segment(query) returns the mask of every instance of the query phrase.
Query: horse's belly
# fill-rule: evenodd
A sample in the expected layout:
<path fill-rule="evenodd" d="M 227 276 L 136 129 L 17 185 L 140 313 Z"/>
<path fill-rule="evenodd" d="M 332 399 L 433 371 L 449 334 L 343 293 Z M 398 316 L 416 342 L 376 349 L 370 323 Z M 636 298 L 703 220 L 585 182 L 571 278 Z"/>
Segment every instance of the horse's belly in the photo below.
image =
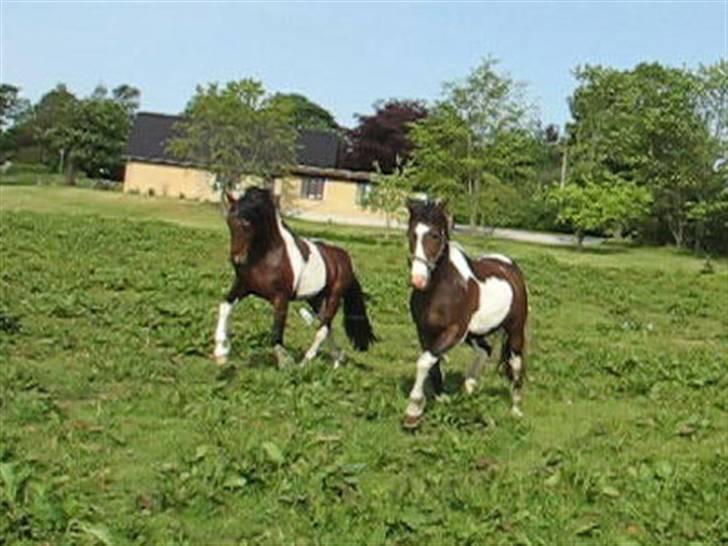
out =
<path fill-rule="evenodd" d="M 308 245 L 310 251 L 308 259 L 303 265 L 295 296 L 299 298 L 304 298 L 312 296 L 322 291 L 326 284 L 326 267 L 320 251 L 316 245 L 304 240 L 304 244 Z"/>
<path fill-rule="evenodd" d="M 479 290 L 479 304 L 478 308 L 471 318 L 468 329 L 472 333 L 479 335 L 483 335 L 498 328 L 508 315 L 510 311 L 513 300 L 513 291 L 509 283 L 502 279 L 495 277 L 489 277 L 483 282 L 477 281 Z"/>

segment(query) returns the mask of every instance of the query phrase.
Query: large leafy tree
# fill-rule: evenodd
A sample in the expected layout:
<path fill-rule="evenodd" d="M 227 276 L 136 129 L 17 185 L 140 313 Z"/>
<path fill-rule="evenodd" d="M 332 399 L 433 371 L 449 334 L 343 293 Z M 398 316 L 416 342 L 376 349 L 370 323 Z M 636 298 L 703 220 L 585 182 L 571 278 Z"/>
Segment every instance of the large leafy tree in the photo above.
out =
<path fill-rule="evenodd" d="M 404 161 L 410 156 L 413 145 L 409 135 L 409 130 L 411 125 L 427 116 L 427 109 L 422 101 L 412 100 L 400 100 L 392 99 L 374 104 L 375 113 L 371 115 L 357 115 L 357 126 L 349 132 L 350 149 L 345 161 L 347 166 L 354 170 L 373 170 L 376 163 L 384 174 L 391 173 L 395 170 L 399 161 Z"/>
<path fill-rule="evenodd" d="M 66 146 L 69 151 L 67 174 L 69 183 L 73 182 L 76 169 L 80 169 L 93 178 L 109 178 L 121 168 L 122 156 L 131 127 L 131 121 L 127 111 L 123 106 L 114 100 L 92 96 L 79 102 L 75 108 L 71 127 L 67 134 Z"/>
<path fill-rule="evenodd" d="M 444 95 L 427 118 L 417 123 L 410 134 L 415 145 L 413 175 L 422 189 L 432 193 L 448 194 L 459 216 L 466 215 L 472 226 L 485 219 L 492 221 L 494 208 L 486 205 L 496 196 L 507 194 L 513 197 L 516 192 L 510 190 L 535 176 L 536 148 L 538 144 L 529 115 L 531 108 L 524 98 L 523 85 L 516 82 L 508 75 L 497 71 L 497 61 L 486 57 L 465 79 L 444 84 Z M 509 191 L 503 191 L 508 184 Z"/>
<path fill-rule="evenodd" d="M 70 137 L 70 133 L 74 115 L 78 100 L 74 94 L 68 90 L 65 84 L 58 84 L 55 88 L 43 95 L 34 108 L 33 120 L 32 124 L 34 136 L 41 149 L 41 160 L 50 165 L 57 165 L 59 171 L 63 171 L 68 153 L 67 147 Z"/>
<path fill-rule="evenodd" d="M 293 126 L 296 130 L 311 129 L 327 130 L 328 131 L 336 132 L 341 131 L 334 117 L 330 112 L 301 94 L 291 93 L 276 93 L 270 97 L 268 103 L 269 107 L 279 112 L 279 114 L 287 119 L 289 124 Z"/>
<path fill-rule="evenodd" d="M 20 89 L 14 85 L 6 84 L 0 84 L 0 163 L 2 163 L 11 152 L 16 149 L 23 134 L 30 110 L 30 102 L 20 95 Z"/>
<path fill-rule="evenodd" d="M 647 216 L 652 198 L 648 189 L 620 179 L 614 175 L 603 173 L 597 181 L 586 175 L 579 181 L 560 187 L 553 187 L 550 197 L 559 208 L 558 220 L 571 226 L 576 235 L 577 244 L 581 248 L 585 236 L 588 231 L 606 233 L 618 233 L 626 231 L 633 223 Z"/>
<path fill-rule="evenodd" d="M 713 183 L 710 167 L 716 151 L 704 118 L 700 116 L 698 99 L 699 89 L 695 76 L 687 70 L 666 67 L 653 63 L 637 65 L 633 70 L 618 70 L 596 66 L 580 67 L 576 73 L 579 84 L 571 100 L 573 123 L 569 129 L 572 138 L 571 155 L 572 175 L 577 178 L 589 175 L 596 179 L 603 169 L 619 178 L 649 189 L 652 194 L 652 216 L 659 225 L 664 225 L 677 245 L 686 244 L 689 204 L 709 190 Z"/>
<path fill-rule="evenodd" d="M 251 79 L 230 82 L 223 86 L 213 83 L 205 87 L 199 86 L 186 107 L 183 118 L 175 127 L 176 136 L 170 142 L 169 149 L 177 157 L 203 166 L 216 176 L 216 184 L 224 188 L 235 187 L 245 175 L 258 177 L 268 181 L 285 171 L 295 160 L 295 130 L 288 122 L 288 118 L 271 106 L 261 82 Z"/>

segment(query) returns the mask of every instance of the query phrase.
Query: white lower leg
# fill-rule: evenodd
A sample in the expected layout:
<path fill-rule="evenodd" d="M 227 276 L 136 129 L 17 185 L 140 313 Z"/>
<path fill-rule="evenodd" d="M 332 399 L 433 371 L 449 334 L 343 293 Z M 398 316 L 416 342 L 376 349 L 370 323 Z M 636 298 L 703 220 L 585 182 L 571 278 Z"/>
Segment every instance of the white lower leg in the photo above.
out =
<path fill-rule="evenodd" d="M 333 327 L 331 327 L 329 332 L 328 341 L 334 361 L 334 369 L 338 369 L 343 362 L 345 358 L 345 354 L 342 348 L 336 343 L 335 338 Z"/>
<path fill-rule="evenodd" d="M 409 403 L 406 410 L 407 415 L 413 417 L 418 417 L 423 413 L 425 405 L 424 384 L 430 369 L 439 359 L 428 351 L 424 351 L 419 358 L 417 362 L 417 368 L 415 382 L 409 396 Z"/>
<path fill-rule="evenodd" d="M 214 356 L 218 359 L 225 359 L 229 353 L 230 349 L 227 334 L 228 321 L 233 309 L 234 305 L 225 301 L 219 305 L 219 313 L 217 325 L 215 333 L 215 343 Z"/>
<path fill-rule="evenodd" d="M 519 417 L 523 415 L 520 406 L 522 401 L 521 386 L 521 377 L 523 364 L 521 355 L 512 355 L 508 362 L 511 369 L 513 379 L 512 392 L 512 412 L 514 415 Z"/>
<path fill-rule="evenodd" d="M 305 355 L 302 364 L 304 364 L 309 361 L 313 360 L 316 356 L 321 345 L 326 339 L 328 337 L 330 329 L 327 325 L 322 325 L 317 331 L 313 342 L 311 346 Z"/>
<path fill-rule="evenodd" d="M 466 375 L 464 386 L 465 389 L 468 394 L 472 394 L 477 384 L 477 382 L 487 362 L 488 353 L 481 349 L 475 349 L 476 353 L 476 356 L 471 366 Z"/>

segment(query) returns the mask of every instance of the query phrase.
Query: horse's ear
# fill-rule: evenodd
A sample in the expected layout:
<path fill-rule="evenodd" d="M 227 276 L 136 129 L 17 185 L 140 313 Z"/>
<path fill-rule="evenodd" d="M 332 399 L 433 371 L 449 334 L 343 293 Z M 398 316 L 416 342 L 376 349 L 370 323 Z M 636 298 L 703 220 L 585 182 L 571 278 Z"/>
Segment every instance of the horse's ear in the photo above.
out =
<path fill-rule="evenodd" d="M 230 190 L 225 189 L 222 194 L 222 203 L 227 210 L 236 204 L 237 200 Z"/>
<path fill-rule="evenodd" d="M 446 214 L 447 214 L 447 210 L 448 200 L 447 198 L 441 198 L 436 201 L 435 205 L 437 209 Z"/>
<path fill-rule="evenodd" d="M 410 197 L 411 198 L 407 198 L 406 203 L 407 208 L 411 216 L 414 216 L 421 207 L 421 201 Z"/>

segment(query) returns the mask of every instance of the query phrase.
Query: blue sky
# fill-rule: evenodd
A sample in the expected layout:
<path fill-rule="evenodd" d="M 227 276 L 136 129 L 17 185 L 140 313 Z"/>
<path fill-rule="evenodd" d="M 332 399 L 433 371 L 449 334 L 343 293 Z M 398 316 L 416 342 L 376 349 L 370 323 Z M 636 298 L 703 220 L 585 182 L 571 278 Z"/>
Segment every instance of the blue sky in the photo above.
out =
<path fill-rule="evenodd" d="M 619 2 L 331 3 L 94 2 L 34 3 L 1 0 L 1 81 L 21 86 L 26 96 L 34 101 L 58 82 L 64 82 L 77 94 L 86 95 L 100 82 L 110 87 L 129 82 L 142 90 L 142 109 L 171 113 L 180 112 L 198 84 L 251 76 L 261 79 L 270 91 L 300 92 L 332 111 L 340 123 L 352 125 L 355 113 L 369 113 L 374 100 L 392 97 L 432 100 L 438 98 L 443 81 L 464 77 L 480 58 L 490 54 L 501 60 L 501 68 L 529 84 L 530 96 L 537 102 L 543 122 L 563 124 L 568 118 L 567 98 L 574 88 L 573 67 L 587 62 L 626 68 L 644 60 L 680 66 L 714 62 L 727 53 L 728 1 L 700 2 Z"/>

